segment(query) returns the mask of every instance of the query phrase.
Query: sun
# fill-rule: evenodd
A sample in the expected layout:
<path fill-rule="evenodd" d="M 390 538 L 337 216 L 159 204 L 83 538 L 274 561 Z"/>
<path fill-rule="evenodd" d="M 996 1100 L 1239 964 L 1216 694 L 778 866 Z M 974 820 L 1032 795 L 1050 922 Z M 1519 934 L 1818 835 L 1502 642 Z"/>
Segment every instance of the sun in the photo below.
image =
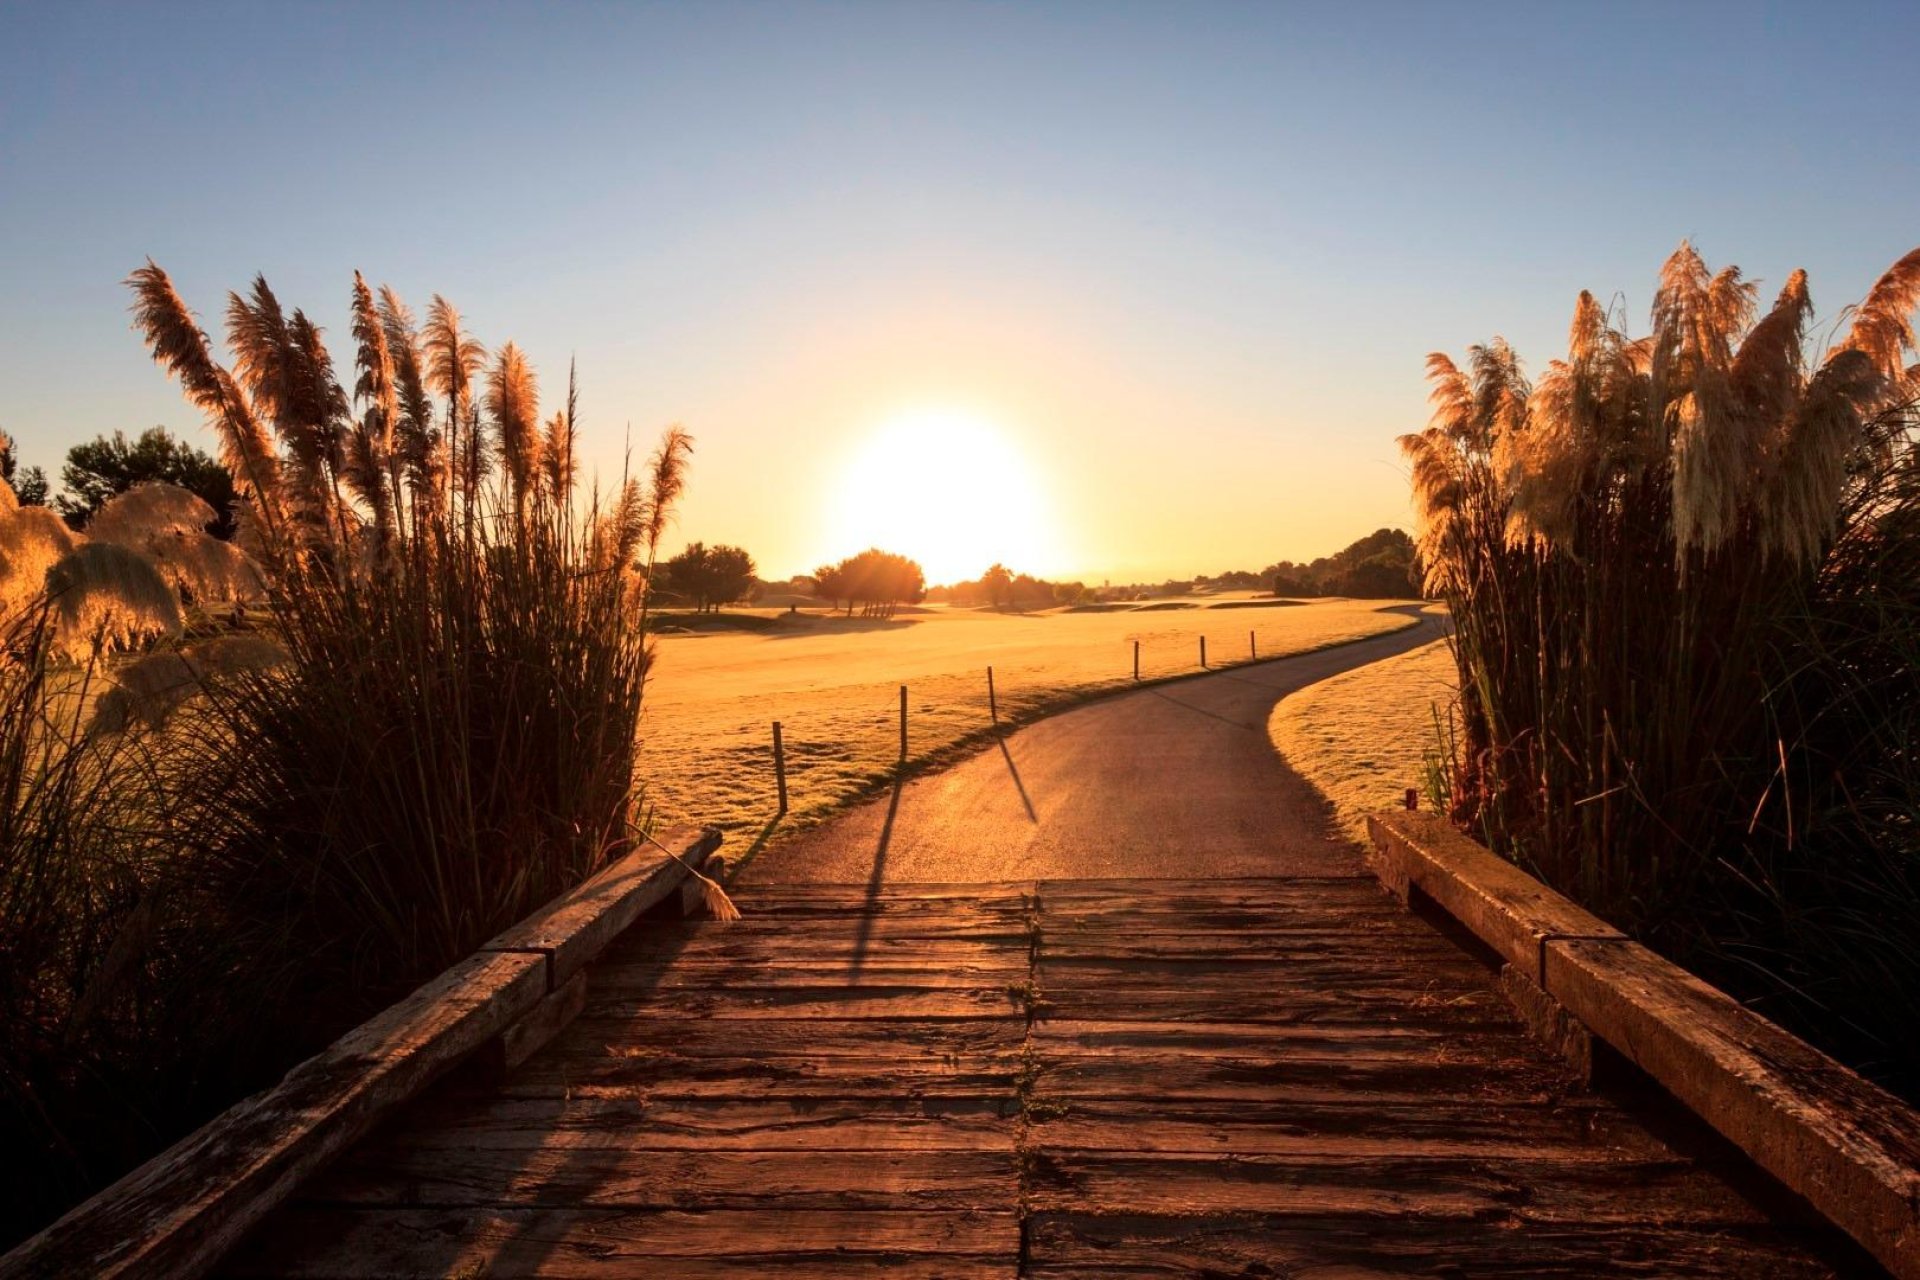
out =
<path fill-rule="evenodd" d="M 890 417 L 871 435 L 846 467 L 829 521 L 835 555 L 851 554 L 872 545 L 909 556 L 921 563 L 929 585 L 975 578 L 994 562 L 1036 575 L 1059 570 L 1060 555 L 1043 492 L 1033 467 L 1004 432 L 982 417 L 952 409 L 921 409 Z"/>

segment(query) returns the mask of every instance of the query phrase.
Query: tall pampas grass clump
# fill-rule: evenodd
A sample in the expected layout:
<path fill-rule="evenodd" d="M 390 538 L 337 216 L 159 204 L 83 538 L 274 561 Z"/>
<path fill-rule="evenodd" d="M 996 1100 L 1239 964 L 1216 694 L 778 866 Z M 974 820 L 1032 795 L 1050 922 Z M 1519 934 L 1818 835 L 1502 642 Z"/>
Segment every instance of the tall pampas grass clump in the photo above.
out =
<path fill-rule="evenodd" d="M 126 496 L 91 539 L 71 532 L 44 507 L 20 507 L 0 482 L 0 775 L 0 997 L 0 1151 L 0 1243 L 13 1239 L 149 1153 L 180 1116 L 208 1103 L 196 1034 L 220 999 L 181 977 L 183 950 L 169 941 L 181 918 L 168 887 L 185 874 L 175 841 L 178 794 L 165 782 L 172 763 L 159 707 L 176 705 L 187 691 L 161 688 L 163 674 L 203 669 L 195 650 L 170 647 L 182 629 L 183 609 L 174 580 L 145 546 L 158 537 L 184 546 L 214 517 L 196 498 L 164 485 Z M 102 712 L 118 703 L 119 724 L 102 732 Z M 202 601 L 225 599 L 217 585 L 200 582 Z"/>
<path fill-rule="evenodd" d="M 1807 277 L 1794 271 L 1767 308 L 1737 267 L 1713 271 L 1685 244 L 1662 267 L 1649 332 L 1636 338 L 1588 293 L 1577 300 L 1566 353 L 1531 380 L 1503 341 L 1474 348 L 1464 368 L 1442 354 L 1428 360 L 1435 414 L 1426 430 L 1406 437 L 1428 590 L 1452 606 L 1463 725 L 1443 791 L 1455 821 L 1572 895 L 1889 1080 L 1920 1088 L 1920 1030 L 1903 1014 L 1920 1000 L 1920 757 L 1920 667 L 1920 483 L 1912 315 L 1920 296 L 1920 250 L 1897 262 L 1827 338 L 1816 339 Z"/>
<path fill-rule="evenodd" d="M 229 372 L 161 269 L 149 263 L 132 277 L 136 320 L 158 361 L 206 413 L 245 497 L 245 524 L 285 661 L 200 682 L 198 739 L 173 762 L 190 810 L 186 847 L 235 975 L 290 1048 L 310 1048 L 460 957 L 630 847 L 642 809 L 634 768 L 648 658 L 644 577 L 683 481 L 691 440 L 676 428 L 665 437 L 647 476 L 600 495 L 577 486 L 575 389 L 543 432 L 533 365 L 509 342 L 490 357 L 451 303 L 436 295 L 421 330 L 400 298 L 355 276 L 350 299 L 356 382 L 348 394 L 319 331 L 260 279 L 228 301 Z"/>

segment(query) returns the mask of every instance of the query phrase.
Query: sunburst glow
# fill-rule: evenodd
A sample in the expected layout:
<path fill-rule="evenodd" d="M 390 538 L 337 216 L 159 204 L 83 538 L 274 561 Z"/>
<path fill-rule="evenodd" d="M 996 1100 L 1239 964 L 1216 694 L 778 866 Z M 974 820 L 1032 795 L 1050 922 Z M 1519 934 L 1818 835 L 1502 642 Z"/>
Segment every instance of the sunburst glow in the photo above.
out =
<path fill-rule="evenodd" d="M 1044 573 L 1059 569 L 1061 554 L 1045 495 L 1034 468 L 1002 430 L 978 416 L 955 410 L 919 410 L 890 418 L 872 435 L 846 468 L 831 516 L 831 540 L 837 554 L 848 554 L 871 545 L 908 555 L 922 563 L 929 584 L 973 578 L 997 560 L 1017 571 Z"/>

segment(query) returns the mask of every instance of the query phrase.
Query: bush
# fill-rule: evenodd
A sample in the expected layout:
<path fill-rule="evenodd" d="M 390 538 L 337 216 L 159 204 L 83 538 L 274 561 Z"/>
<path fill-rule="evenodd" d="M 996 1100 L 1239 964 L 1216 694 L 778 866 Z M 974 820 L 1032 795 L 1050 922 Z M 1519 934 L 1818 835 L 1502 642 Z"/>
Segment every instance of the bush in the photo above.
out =
<path fill-rule="evenodd" d="M 317 330 L 298 311 L 285 315 L 263 279 L 227 307 L 233 369 L 224 368 L 163 272 L 151 264 L 135 273 L 136 317 L 158 360 L 208 416 L 236 485 L 240 551 L 207 535 L 212 509 L 170 486 L 135 488 L 100 509 L 80 546 L 46 509 L 0 511 L 0 964 L 0 1133 L 8 1159 L 0 1243 L 27 1233 L 627 849 L 644 815 L 633 767 L 648 662 L 646 580 L 691 447 L 683 432 L 668 432 L 645 483 L 628 480 L 605 501 L 576 492 L 572 387 L 564 411 L 540 425 L 533 373 L 512 343 L 488 361 L 441 298 L 419 334 L 398 298 L 354 282 L 357 389 L 348 397 Z M 233 635 L 182 647 L 178 586 L 205 603 L 265 587 L 272 637 Z"/>
<path fill-rule="evenodd" d="M 1756 322 L 1754 288 L 1733 268 L 1715 274 L 1685 245 L 1664 266 L 1650 336 L 1631 340 L 1587 293 L 1578 301 L 1568 353 L 1531 385 L 1502 341 L 1474 349 L 1467 370 L 1431 356 L 1435 423 L 1402 442 L 1411 458 L 1427 585 L 1453 608 L 1463 727 L 1447 789 L 1455 821 L 1594 909 L 1892 1082 L 1920 1085 L 1920 1032 L 1905 1013 L 1920 997 L 1920 840 L 1916 841 L 1914 656 L 1920 655 L 1920 491 L 1915 475 L 1916 385 L 1903 364 L 1920 283 L 1920 251 L 1883 276 L 1832 351 L 1808 350 L 1811 304 L 1800 272 Z"/>

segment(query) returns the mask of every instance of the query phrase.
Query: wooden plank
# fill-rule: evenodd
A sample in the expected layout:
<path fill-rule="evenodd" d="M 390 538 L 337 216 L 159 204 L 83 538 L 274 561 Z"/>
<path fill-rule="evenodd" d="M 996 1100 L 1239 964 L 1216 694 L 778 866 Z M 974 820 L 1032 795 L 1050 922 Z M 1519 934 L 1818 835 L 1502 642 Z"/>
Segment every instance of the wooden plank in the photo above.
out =
<path fill-rule="evenodd" d="M 1591 1150 L 1549 1146 L 1499 1159 L 1393 1156 L 1113 1156 L 1049 1151 L 1033 1162 L 1028 1202 L 1038 1212 L 1126 1214 L 1203 1218 L 1255 1213 L 1269 1218 L 1361 1215 L 1384 1221 L 1402 1217 L 1445 1218 L 1476 1224 L 1503 1219 L 1519 1224 L 1708 1224 L 1765 1227 L 1770 1216 L 1688 1160 L 1625 1160 L 1595 1157 Z"/>
<path fill-rule="evenodd" d="M 1005 982 L 972 988 L 830 984 L 809 987 L 792 984 L 764 987 L 745 982 L 731 989 L 675 987 L 622 1000 L 616 992 L 597 992 L 592 1011 L 597 1018 L 640 1018 L 731 1020 L 831 1018 L 941 1020 L 1009 1017 L 1022 1007 L 1012 983 Z"/>
<path fill-rule="evenodd" d="M 486 1075 L 496 1078 L 522 1064 L 553 1039 L 579 1014 L 585 1003 L 588 976 L 582 971 L 576 973 L 558 988 L 548 993 L 532 1010 L 509 1026 L 483 1049 L 483 1069 Z"/>
<path fill-rule="evenodd" d="M 1019 1049 L 1025 1035 L 1024 1019 L 1013 1017 L 888 1023 L 878 1027 L 857 1019 L 777 1019 L 707 1020 L 683 1025 L 652 1018 L 603 1018 L 590 1007 L 547 1051 L 557 1057 L 585 1055 L 716 1057 L 817 1055 L 821 1057 L 929 1054 L 961 1060 L 977 1054 Z"/>
<path fill-rule="evenodd" d="M 288 1073 L 279 1085 L 241 1103 L 74 1210 L 0 1260 L 0 1276 L 185 1277 L 201 1274 L 299 1183 L 364 1132 L 384 1113 L 417 1094 L 426 1084 L 534 1006 L 547 993 L 545 960 L 538 955 L 480 953 L 462 962 Z"/>
<path fill-rule="evenodd" d="M 1474 1223 L 1442 1215 L 1389 1217 L 1367 1214 L 1288 1218 L 1253 1216 L 1197 1218 L 1040 1213 L 1029 1221 L 1029 1276 L 1314 1276 L 1423 1275 L 1587 1280 L 1595 1275 L 1635 1275 L 1722 1280 L 1834 1280 L 1846 1274 L 1804 1248 L 1807 1239 L 1766 1227 L 1755 1231 L 1710 1225 L 1689 1229 L 1670 1224 L 1525 1223 L 1510 1214 Z"/>
<path fill-rule="evenodd" d="M 745 975 L 738 964 L 705 956 L 677 960 L 595 966 L 596 991 L 623 998 L 637 998 L 651 991 L 726 989 L 745 979 L 759 989 L 800 988 L 829 986 L 876 987 L 915 987 L 927 990 L 1000 986 L 1027 981 L 1031 967 L 1025 954 L 1010 951 L 985 958 L 971 958 L 950 963 L 905 963 L 867 964 L 855 967 L 842 963 L 796 958 L 762 966 Z"/>
<path fill-rule="evenodd" d="M 627 1147 L 480 1149 L 450 1160 L 443 1151 L 375 1141 L 317 1179 L 301 1198 L 307 1205 L 493 1206 L 655 1209 L 1003 1210 L 1017 1202 L 1016 1165 L 1011 1150 L 682 1151 Z"/>
<path fill-rule="evenodd" d="M 1573 1087 L 1564 1065 L 1510 1052 L 1451 1059 L 1431 1055 L 1300 1060 L 1278 1053 L 1261 1060 L 1225 1060 L 1188 1055 L 1070 1057 L 1054 1052 L 1038 1053 L 1029 1088 L 1033 1096 L 1049 1100 L 1102 1099 L 1203 1099 L 1319 1103 L 1363 1097 L 1388 1104 L 1416 1104 L 1424 1100 L 1511 1102 L 1543 1102 L 1567 1095 Z"/>
<path fill-rule="evenodd" d="M 687 874 L 681 863 L 646 844 L 526 920 L 507 929 L 483 946 L 482 951 L 539 953 L 549 959 L 549 989 L 557 990 L 647 910 L 673 895 Z M 703 830 L 679 829 L 660 837 L 660 842 L 696 864 L 718 847 L 722 836 L 716 827 Z"/>
<path fill-rule="evenodd" d="M 1375 847 L 1404 881 L 1425 895 L 1535 982 L 1544 986 L 1544 943 L 1557 938 L 1623 938 L 1618 930 L 1451 827 L 1442 814 L 1403 811 L 1372 816 L 1367 821 Z"/>
<path fill-rule="evenodd" d="M 1851 1234 L 1898 1276 L 1920 1276 L 1920 1113 L 1702 981 L 1633 942 L 1560 941 L 1549 945 L 1546 988 L 1554 998 L 1755 1160 Z"/>
<path fill-rule="evenodd" d="M 947 1098 L 874 1097 L 870 1096 L 749 1099 L 658 1096 L 622 1097 L 463 1097 L 420 1109 L 417 1122 L 390 1136 L 394 1144 L 453 1152 L 550 1147 L 622 1147 L 670 1150 L 1011 1150 L 1019 1104 L 1010 1092 L 994 1096 Z"/>
<path fill-rule="evenodd" d="M 851 971 L 887 965 L 936 967 L 989 966 L 1023 955 L 1031 944 L 1026 937 L 924 939 L 852 934 L 824 937 L 764 935 L 745 932 L 736 937 L 704 936 L 653 939 L 650 946 L 621 951 L 606 958 L 600 967 L 614 969 L 655 967 L 664 964 L 732 964 L 742 968 L 782 969 L 789 965 L 837 965 Z"/>
<path fill-rule="evenodd" d="M 1158 1024 L 1099 1018 L 1076 1019 L 1063 1017 L 1036 1020 L 1032 1033 L 1037 1052 L 1105 1053 L 1130 1056 L 1149 1051 L 1168 1054 L 1193 1054 L 1213 1058 L 1263 1060 L 1276 1051 L 1295 1057 L 1372 1056 L 1413 1052 L 1439 1052 L 1455 1048 L 1468 1053 L 1512 1053 L 1516 1027 L 1485 1028 L 1398 1024 L 1356 1024 L 1322 1023 L 1301 1025 L 1228 1022 L 1216 1020 Z"/>
<path fill-rule="evenodd" d="M 1434 1027 L 1518 1028 L 1512 1008 L 1491 992 L 1433 993 L 1327 990 L 1312 992 L 1264 991 L 1250 982 L 1230 996 L 1218 991 L 1195 991 L 1178 988 L 1148 988 L 1109 992 L 1058 991 L 1042 985 L 1037 1018 L 1135 1020 L 1144 1023 L 1212 1022 L 1224 1018 L 1239 1023 L 1314 1023 L 1365 1025 L 1391 1024 Z"/>
<path fill-rule="evenodd" d="M 1020 1227 L 1015 1213 L 761 1210 L 689 1212 L 606 1209 L 389 1209 L 300 1206 L 278 1216 L 272 1234 L 256 1236 L 228 1268 L 232 1276 L 336 1277 L 411 1276 L 536 1276 L 583 1280 L 632 1276 L 637 1266 L 676 1276 L 732 1274 L 827 1275 L 863 1263 L 891 1274 L 1009 1276 L 1017 1266 Z"/>
<path fill-rule="evenodd" d="M 1249 1154 L 1448 1155 L 1494 1158 L 1550 1147 L 1599 1150 L 1636 1158 L 1668 1158 L 1672 1151 L 1637 1122 L 1607 1105 L 1574 1096 L 1540 1103 L 1438 1100 L 1413 1104 L 1393 1104 L 1358 1098 L 1332 1103 L 1211 1101 L 1203 1099 L 1067 1100 L 1033 1130 L 1033 1144 L 1047 1151 Z"/>

